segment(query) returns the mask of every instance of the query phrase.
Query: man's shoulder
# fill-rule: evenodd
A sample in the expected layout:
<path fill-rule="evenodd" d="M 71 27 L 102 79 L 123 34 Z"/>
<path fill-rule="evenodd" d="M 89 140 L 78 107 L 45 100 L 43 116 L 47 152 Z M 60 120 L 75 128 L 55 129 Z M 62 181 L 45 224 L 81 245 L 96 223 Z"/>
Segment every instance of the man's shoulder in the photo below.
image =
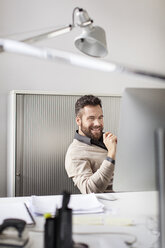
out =
<path fill-rule="evenodd" d="M 69 146 L 67 150 L 67 154 L 73 155 L 74 154 L 80 154 L 88 152 L 93 149 L 92 146 L 93 145 L 89 145 L 76 139 L 75 138 Z"/>
<path fill-rule="evenodd" d="M 68 148 L 67 153 L 78 152 L 84 153 L 85 152 L 103 152 L 106 151 L 102 148 L 93 144 L 90 144 L 92 145 L 83 142 L 76 139 L 75 138 L 71 144 L 70 144 Z"/>
<path fill-rule="evenodd" d="M 83 155 L 85 155 L 89 148 L 87 147 L 91 147 L 89 145 L 77 140 L 78 139 L 74 139 L 72 143 L 69 146 L 66 153 L 66 158 L 68 159 L 73 158 L 71 159 L 76 158 L 78 158 L 82 156 Z"/>
<path fill-rule="evenodd" d="M 84 147 L 89 147 L 91 146 L 87 144 L 76 139 L 73 139 L 73 142 L 69 145 L 68 149 L 77 149 L 78 150 L 83 148 Z"/>

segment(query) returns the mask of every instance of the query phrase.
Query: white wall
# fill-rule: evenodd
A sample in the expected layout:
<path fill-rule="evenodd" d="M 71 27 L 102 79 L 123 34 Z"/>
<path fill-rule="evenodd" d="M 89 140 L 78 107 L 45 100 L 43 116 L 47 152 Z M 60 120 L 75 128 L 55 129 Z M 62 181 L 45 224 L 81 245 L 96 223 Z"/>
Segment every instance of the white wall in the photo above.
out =
<path fill-rule="evenodd" d="M 164 47 L 165 41 L 165 4 L 163 0 L 144 0 L 146 1 L 130 0 L 101 0 L 90 1 L 86 0 L 59 0 L 61 1 L 53 0 L 0 0 L 0 37 L 16 39 L 20 40 L 38 33 L 38 31 L 46 31 L 50 28 L 54 28 L 71 23 L 72 11 L 74 7 L 82 7 L 87 10 L 96 25 L 102 26 L 106 30 L 109 55 L 104 59 L 113 61 L 165 74 L 165 51 Z M 90 93 L 95 94 L 122 93 L 123 89 L 128 86 L 135 87 L 165 87 L 165 84 L 160 81 L 138 76 L 133 76 L 116 73 L 106 73 L 73 67 L 66 65 L 52 63 L 28 57 L 5 53 L 1 53 L 0 56 L 0 196 L 6 196 L 6 157 L 7 143 L 6 139 L 7 125 L 7 96 L 9 91 L 14 89 L 25 90 L 40 90 L 53 91 L 63 93 Z M 79 33 L 79 30 L 73 30 L 72 32 L 52 40 L 41 42 L 35 45 L 54 48 L 79 53 L 74 46 L 73 41 L 74 37 Z"/>

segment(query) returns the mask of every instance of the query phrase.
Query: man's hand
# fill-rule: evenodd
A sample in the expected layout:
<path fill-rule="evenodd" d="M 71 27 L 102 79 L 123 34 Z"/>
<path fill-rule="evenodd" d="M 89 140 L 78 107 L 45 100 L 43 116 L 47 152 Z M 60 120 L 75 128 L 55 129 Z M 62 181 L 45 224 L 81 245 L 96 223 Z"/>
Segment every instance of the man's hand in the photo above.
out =
<path fill-rule="evenodd" d="M 108 156 L 115 160 L 116 151 L 117 137 L 111 133 L 109 132 L 107 132 L 103 134 L 103 141 L 108 150 L 108 152 L 107 156 Z"/>

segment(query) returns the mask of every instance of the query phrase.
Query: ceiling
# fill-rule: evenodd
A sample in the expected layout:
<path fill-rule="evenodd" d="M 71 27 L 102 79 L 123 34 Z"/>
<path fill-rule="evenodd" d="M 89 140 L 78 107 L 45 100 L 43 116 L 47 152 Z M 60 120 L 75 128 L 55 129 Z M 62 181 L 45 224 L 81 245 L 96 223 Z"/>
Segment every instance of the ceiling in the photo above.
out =
<path fill-rule="evenodd" d="M 86 9 L 90 17 L 94 20 L 94 24 L 103 27 L 106 32 L 109 53 L 104 60 L 113 61 L 145 70 L 149 70 L 159 73 L 165 73 L 165 51 L 164 47 L 165 41 L 165 4 L 163 0 L 148 0 L 142 1 L 122 0 L 101 0 L 90 1 L 84 0 L 59 0 L 27 0 L 29 1 L 21 0 L 0 0 L 0 37 L 21 40 L 43 32 L 58 28 L 64 25 L 69 25 L 72 21 L 72 11 L 77 6 Z M 73 52 L 79 54 L 81 53 L 75 49 L 73 39 L 81 32 L 78 28 L 67 34 L 63 35 L 50 40 L 45 40 L 34 45 L 48 47 Z"/>

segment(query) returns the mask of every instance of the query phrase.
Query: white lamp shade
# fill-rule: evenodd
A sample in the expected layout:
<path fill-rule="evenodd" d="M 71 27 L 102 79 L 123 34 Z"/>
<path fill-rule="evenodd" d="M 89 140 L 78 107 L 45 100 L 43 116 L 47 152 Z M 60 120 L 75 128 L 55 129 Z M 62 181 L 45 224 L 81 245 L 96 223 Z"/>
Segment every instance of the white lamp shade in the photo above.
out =
<path fill-rule="evenodd" d="M 89 27 L 85 28 L 83 28 L 83 32 L 82 33 L 79 37 L 75 39 L 75 46 L 82 52 L 88 55 L 95 57 L 105 57 L 107 54 L 108 53 L 106 41 L 105 32 L 101 27 L 97 26 L 90 28 Z"/>

